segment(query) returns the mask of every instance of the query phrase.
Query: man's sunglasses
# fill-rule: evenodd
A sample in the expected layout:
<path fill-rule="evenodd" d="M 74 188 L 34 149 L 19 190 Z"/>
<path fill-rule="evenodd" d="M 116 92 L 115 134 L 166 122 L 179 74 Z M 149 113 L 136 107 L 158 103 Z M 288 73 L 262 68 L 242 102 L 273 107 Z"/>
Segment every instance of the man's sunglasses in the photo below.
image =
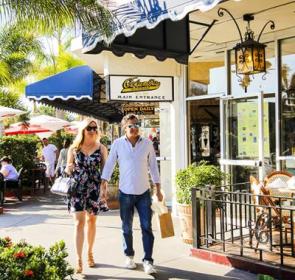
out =
<path fill-rule="evenodd" d="M 88 126 L 87 125 L 86 130 L 89 131 L 94 130 L 92 131 L 97 131 L 97 126 Z"/>
<path fill-rule="evenodd" d="M 139 128 L 140 127 L 139 124 L 131 124 L 126 127 L 130 128 Z"/>

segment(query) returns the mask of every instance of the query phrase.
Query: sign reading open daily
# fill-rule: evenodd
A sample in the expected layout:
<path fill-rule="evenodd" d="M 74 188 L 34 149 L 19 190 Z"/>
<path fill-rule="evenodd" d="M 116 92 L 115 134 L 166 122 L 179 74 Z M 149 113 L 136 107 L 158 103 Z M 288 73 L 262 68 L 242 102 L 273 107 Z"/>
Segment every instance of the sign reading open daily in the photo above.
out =
<path fill-rule="evenodd" d="M 135 76 L 113 75 L 109 75 L 108 86 L 109 99 L 112 100 L 128 101 L 153 102 L 166 102 L 173 101 L 174 96 L 173 91 L 173 77 L 163 77 L 141 76 Z"/>
<path fill-rule="evenodd" d="M 123 109 L 124 116 L 130 113 L 133 113 L 139 115 L 154 115 L 155 113 L 155 106 L 151 105 L 133 105 L 129 103 L 130 104 L 125 104 L 122 109 Z"/>

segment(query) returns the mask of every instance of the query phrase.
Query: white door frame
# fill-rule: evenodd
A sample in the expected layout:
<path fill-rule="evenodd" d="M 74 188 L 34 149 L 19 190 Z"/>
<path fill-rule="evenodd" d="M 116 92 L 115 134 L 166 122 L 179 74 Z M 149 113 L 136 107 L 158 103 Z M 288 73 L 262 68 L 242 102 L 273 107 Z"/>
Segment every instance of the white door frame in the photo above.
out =
<path fill-rule="evenodd" d="M 231 95 L 223 96 L 220 99 L 220 126 L 221 136 L 220 134 L 221 140 L 221 157 L 220 164 L 224 171 L 226 165 L 230 166 L 234 165 L 243 166 L 259 167 L 259 180 L 262 181 L 264 176 L 264 168 L 265 170 L 264 163 L 264 120 L 263 97 L 263 92 L 254 94 L 249 94 L 246 96 L 240 96 L 236 97 Z M 226 158 L 226 136 L 225 132 L 227 127 L 227 120 L 225 116 L 225 106 L 226 102 L 230 100 L 247 99 L 252 99 L 257 97 L 258 105 L 257 103 L 258 109 L 258 149 L 259 153 L 258 154 L 258 158 L 254 160 L 235 160 Z"/>

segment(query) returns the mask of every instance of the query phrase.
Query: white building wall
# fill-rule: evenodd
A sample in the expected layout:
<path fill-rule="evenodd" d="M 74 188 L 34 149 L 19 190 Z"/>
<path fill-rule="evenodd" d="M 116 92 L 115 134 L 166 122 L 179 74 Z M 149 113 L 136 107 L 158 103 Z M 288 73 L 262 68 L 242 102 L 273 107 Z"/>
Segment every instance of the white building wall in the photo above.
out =
<path fill-rule="evenodd" d="M 162 62 L 153 57 L 149 56 L 143 59 L 139 59 L 131 54 L 126 54 L 122 57 L 118 57 L 107 51 L 97 55 L 79 55 L 79 52 L 74 52 L 98 73 L 106 76 L 110 74 L 135 75 L 170 76 L 174 76 L 174 102 L 166 102 L 160 103 L 160 146 L 161 156 L 167 159 L 160 162 L 161 170 L 161 181 L 162 187 L 165 193 L 167 204 L 173 206 L 173 211 L 175 211 L 175 175 L 178 169 L 185 167 L 187 162 L 186 157 L 186 121 L 185 101 L 186 89 L 186 66 L 181 65 L 172 59 L 168 59 Z"/>

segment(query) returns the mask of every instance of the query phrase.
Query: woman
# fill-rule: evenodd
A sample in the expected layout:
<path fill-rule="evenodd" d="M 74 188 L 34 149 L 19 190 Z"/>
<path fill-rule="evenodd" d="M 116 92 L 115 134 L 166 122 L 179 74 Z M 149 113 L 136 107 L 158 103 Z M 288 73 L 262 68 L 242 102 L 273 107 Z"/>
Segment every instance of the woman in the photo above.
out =
<path fill-rule="evenodd" d="M 71 144 L 71 141 L 69 139 L 65 139 L 63 145 L 63 147 L 60 152 L 57 164 L 55 171 L 56 176 L 60 176 L 64 171 L 66 167 L 67 163 L 67 156 L 70 144 Z"/>
<path fill-rule="evenodd" d="M 77 185 L 72 189 L 68 198 L 68 208 L 73 214 L 75 222 L 75 240 L 77 259 L 76 273 L 82 273 L 82 254 L 84 238 L 84 231 L 85 221 L 87 221 L 88 260 L 88 267 L 94 267 L 95 265 L 92 249 L 93 249 L 96 231 L 96 217 L 99 212 L 105 210 L 106 189 L 100 189 L 101 177 L 101 172 L 107 157 L 107 148 L 99 142 L 99 131 L 97 122 L 93 119 L 86 119 L 79 130 L 78 135 L 69 149 L 66 171 L 69 174 L 74 178 L 77 183 Z"/>
<path fill-rule="evenodd" d="M 9 156 L 5 156 L 0 159 L 1 167 L 0 173 L 3 175 L 5 180 L 10 181 L 17 181 L 19 176 L 18 172 L 17 171 L 13 165 L 11 164 L 12 162 L 10 157 Z"/>

